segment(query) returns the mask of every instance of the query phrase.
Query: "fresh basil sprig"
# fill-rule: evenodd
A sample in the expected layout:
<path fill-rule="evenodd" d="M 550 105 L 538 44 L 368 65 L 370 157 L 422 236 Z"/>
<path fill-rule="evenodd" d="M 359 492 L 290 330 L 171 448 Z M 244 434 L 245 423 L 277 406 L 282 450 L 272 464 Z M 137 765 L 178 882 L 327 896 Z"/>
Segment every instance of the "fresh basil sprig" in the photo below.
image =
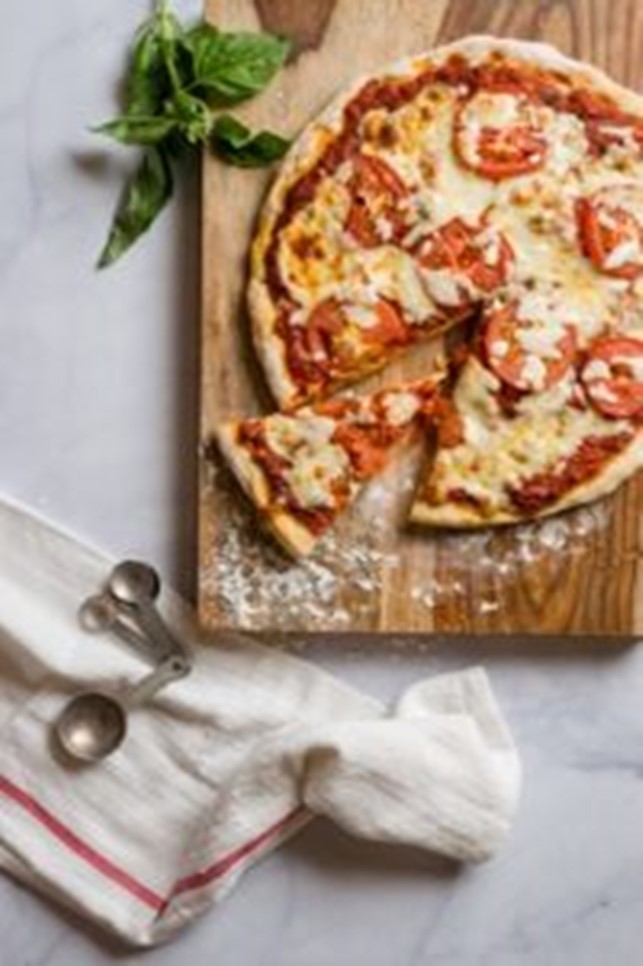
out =
<path fill-rule="evenodd" d="M 253 132 L 228 113 L 214 113 L 242 102 L 263 90 L 284 63 L 290 49 L 288 41 L 266 33 L 228 33 L 204 22 L 186 30 L 169 8 L 168 0 L 158 0 L 154 15 L 138 30 L 132 49 L 126 84 L 124 113 L 93 129 L 123 144 L 139 146 L 145 149 L 140 165 L 126 185 L 105 246 L 98 262 L 100 268 L 110 265 L 123 255 L 150 226 L 173 195 L 172 164 L 193 153 L 200 145 L 209 144 L 214 153 L 226 163 L 246 168 L 263 166 L 281 158 L 289 146 L 288 140 L 270 131 Z"/>
<path fill-rule="evenodd" d="M 231 164 L 248 168 L 264 166 L 282 157 L 291 142 L 274 133 L 266 130 L 254 134 L 243 124 L 229 114 L 222 114 L 215 119 L 211 134 L 211 144 L 219 157 Z"/>

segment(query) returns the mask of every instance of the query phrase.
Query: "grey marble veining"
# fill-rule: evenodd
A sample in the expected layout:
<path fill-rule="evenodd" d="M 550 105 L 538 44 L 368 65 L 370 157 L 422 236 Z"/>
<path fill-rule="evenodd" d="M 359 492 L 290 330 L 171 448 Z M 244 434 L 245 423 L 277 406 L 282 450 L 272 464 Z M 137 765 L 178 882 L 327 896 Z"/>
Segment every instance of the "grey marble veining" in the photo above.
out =
<path fill-rule="evenodd" d="M 128 963 L 252 966 L 578 966 L 639 966 L 642 960 L 643 886 L 643 649 L 635 647 L 473 643 L 388 648 L 363 642 L 346 646 L 314 645 L 308 656 L 381 698 L 393 699 L 408 683 L 428 673 L 483 661 L 518 741 L 525 765 L 525 794 L 514 834 L 495 861 L 466 871 L 421 855 L 352 841 L 320 821 L 249 873 L 235 895 L 171 945 L 143 956 L 119 950 L 64 913 L 0 877 L 0 966 L 102 966 L 107 963 Z M 0 53 L 0 489 L 115 553 L 147 556 L 186 592 L 193 581 L 197 306 L 197 213 L 195 173 L 188 174 L 175 203 L 146 242 L 116 269 L 98 276 L 92 269 L 130 156 L 87 134 L 88 125 L 113 113 L 115 82 L 127 39 L 148 8 L 142 0 L 54 0 L 37 6 L 12 3 L 4 11 Z M 179 3 L 182 13 L 197 14 L 199 3 Z"/>

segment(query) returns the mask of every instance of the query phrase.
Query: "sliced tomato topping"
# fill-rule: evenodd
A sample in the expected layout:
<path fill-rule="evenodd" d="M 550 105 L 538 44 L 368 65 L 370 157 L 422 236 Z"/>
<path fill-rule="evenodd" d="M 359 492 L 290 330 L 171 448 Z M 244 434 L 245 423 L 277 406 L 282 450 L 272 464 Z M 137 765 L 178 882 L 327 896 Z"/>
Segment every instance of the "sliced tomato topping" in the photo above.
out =
<path fill-rule="evenodd" d="M 468 281 L 482 294 L 489 294 L 507 281 L 514 263 L 514 252 L 506 237 L 498 231 L 485 224 L 470 225 L 461 218 L 456 217 L 442 226 L 435 232 L 420 242 L 415 253 L 422 266 L 435 271 L 446 271 L 450 273 L 457 292 L 457 302 L 445 301 L 444 296 L 440 297 L 439 289 L 431 290 L 431 295 L 437 303 L 449 308 L 464 309 L 477 300 L 477 292 L 471 293 Z"/>
<path fill-rule="evenodd" d="M 382 239 L 376 226 L 375 221 L 364 199 L 358 197 L 351 204 L 345 226 L 347 232 L 363 247 L 367 248 L 376 247 L 382 243 Z"/>
<path fill-rule="evenodd" d="M 587 360 L 581 372 L 581 381 L 591 403 L 600 414 L 612 418 L 626 418 L 643 414 L 643 341 L 619 336 L 601 338 L 591 346 Z"/>
<path fill-rule="evenodd" d="M 355 411 L 358 407 L 357 401 L 353 399 L 327 399 L 316 405 L 315 410 L 319 415 L 335 418 L 344 418 L 350 413 Z"/>
<path fill-rule="evenodd" d="M 441 448 L 454 448 L 464 442 L 465 436 L 463 421 L 452 400 L 440 395 L 436 400 L 431 414 L 435 422 L 438 443 Z"/>
<path fill-rule="evenodd" d="M 383 160 L 372 155 L 359 154 L 354 160 L 354 173 L 349 183 L 351 202 L 345 228 L 363 247 L 374 247 L 387 241 L 404 229 L 397 203 L 409 193 L 405 184 L 392 168 Z M 382 232 L 382 224 L 389 226 Z"/>
<path fill-rule="evenodd" d="M 643 125 L 628 118 L 624 119 L 619 118 L 606 121 L 590 120 L 585 123 L 586 135 L 594 154 L 602 155 L 610 148 L 614 146 L 627 147 L 631 145 L 639 151 L 643 148 Z"/>
<path fill-rule="evenodd" d="M 352 424 L 343 423 L 338 426 L 332 439 L 346 450 L 355 473 L 359 479 L 366 479 L 378 473 L 386 465 L 390 446 L 395 437 L 378 440 L 368 426 L 362 427 Z"/>
<path fill-rule="evenodd" d="M 281 326 L 280 333 L 285 341 L 289 372 L 297 382 L 308 391 L 312 391 L 314 387 L 324 385 L 329 381 L 331 373 L 331 361 L 334 355 L 333 337 L 339 334 L 345 325 L 340 303 L 335 299 L 330 298 L 321 302 L 313 309 L 306 325 L 291 325 L 286 323 Z"/>
<path fill-rule="evenodd" d="M 532 321 L 518 317 L 518 304 L 514 302 L 489 311 L 484 322 L 483 335 L 484 354 L 488 365 L 504 383 L 522 392 L 542 391 L 553 386 L 565 376 L 573 363 L 577 352 L 576 330 L 570 325 L 559 326 L 553 319 L 547 323 L 537 320 Z M 556 338 L 552 339 L 551 334 L 554 325 Z"/>
<path fill-rule="evenodd" d="M 355 161 L 355 175 L 353 185 L 356 191 L 374 195 L 387 195 L 392 199 L 400 200 L 406 196 L 407 189 L 403 181 L 391 167 L 382 159 L 372 155 L 360 154 Z"/>
<path fill-rule="evenodd" d="M 282 333 L 287 347 L 289 369 L 296 381 L 309 390 L 327 384 L 334 376 L 356 372 L 362 360 L 379 356 L 384 348 L 405 345 L 413 340 L 413 328 L 407 324 L 397 306 L 385 299 L 381 299 L 368 308 L 373 317 L 373 325 L 359 325 L 351 320 L 351 304 L 330 298 L 321 302 L 312 310 L 306 325 L 292 325 Z"/>
<path fill-rule="evenodd" d="M 594 153 L 602 154 L 613 145 L 622 145 L 633 142 L 643 148 L 643 126 L 638 118 L 618 108 L 608 96 L 589 90 L 577 90 L 572 93 L 567 106 L 584 121 L 587 138 Z"/>
<path fill-rule="evenodd" d="M 543 165 L 547 151 L 547 143 L 541 126 L 535 122 L 533 114 L 534 106 L 527 96 L 503 91 L 486 91 L 482 90 L 462 101 L 457 109 L 454 130 L 454 148 L 459 159 L 466 167 L 487 178 L 496 181 L 534 171 Z"/>
<path fill-rule="evenodd" d="M 411 341 L 412 335 L 411 329 L 405 322 L 399 309 L 390 301 L 382 299 L 375 304 L 374 308 L 377 318 L 376 324 L 363 329 L 363 336 L 365 341 L 372 344 L 378 343 L 386 346 L 399 345 L 404 345 Z"/>
<path fill-rule="evenodd" d="M 643 272 L 643 225 L 631 210 L 633 205 L 627 201 L 636 202 L 635 192 L 623 189 L 604 189 L 587 198 L 580 198 L 576 204 L 577 228 L 581 249 L 599 272 L 616 278 L 631 279 Z"/>
<path fill-rule="evenodd" d="M 345 326 L 345 320 L 340 303 L 336 299 L 330 298 L 318 304 L 313 310 L 307 322 L 305 333 L 305 339 L 309 355 L 316 361 L 320 362 L 332 356 L 332 336 L 340 333 Z"/>

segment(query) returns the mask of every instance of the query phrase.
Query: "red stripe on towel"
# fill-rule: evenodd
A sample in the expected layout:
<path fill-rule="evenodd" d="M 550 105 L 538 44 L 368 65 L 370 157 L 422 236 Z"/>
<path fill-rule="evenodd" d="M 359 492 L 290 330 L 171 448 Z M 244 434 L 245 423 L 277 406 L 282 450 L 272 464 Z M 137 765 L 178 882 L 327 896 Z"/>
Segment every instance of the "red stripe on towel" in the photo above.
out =
<path fill-rule="evenodd" d="M 55 816 L 28 793 L 4 777 L 0 775 L 0 792 L 33 817 L 67 848 L 105 877 L 109 879 L 154 910 L 159 911 L 165 906 L 165 900 L 160 896 L 82 840 L 68 827 L 58 820 Z"/>
<path fill-rule="evenodd" d="M 223 876 L 233 868 L 238 863 L 284 831 L 287 826 L 306 811 L 303 807 L 298 807 L 252 840 L 218 860 L 204 870 L 197 871 L 177 881 L 169 900 L 186 891 L 203 887 Z"/>
<path fill-rule="evenodd" d="M 306 811 L 303 807 L 298 807 L 252 840 L 221 858 L 203 870 L 197 871 L 179 880 L 166 899 L 149 888 L 81 839 L 30 794 L 0 774 L 0 793 L 20 807 L 79 858 L 143 903 L 161 914 L 176 896 L 184 892 L 201 888 L 224 876 L 244 859 L 282 833 L 287 826 Z"/>

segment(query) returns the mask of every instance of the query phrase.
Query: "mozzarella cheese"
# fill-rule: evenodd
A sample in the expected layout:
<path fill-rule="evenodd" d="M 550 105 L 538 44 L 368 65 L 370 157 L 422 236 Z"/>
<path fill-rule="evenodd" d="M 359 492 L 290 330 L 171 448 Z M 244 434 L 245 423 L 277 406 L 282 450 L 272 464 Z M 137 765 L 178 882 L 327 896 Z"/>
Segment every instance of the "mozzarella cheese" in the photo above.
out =
<path fill-rule="evenodd" d="M 438 453 L 431 473 L 432 503 L 449 502 L 449 491 L 463 489 L 482 502 L 488 515 L 515 510 L 507 490 L 537 474 L 556 470 L 589 437 L 611 436 L 630 429 L 628 421 L 602 418 L 591 406 L 583 409 L 571 408 L 565 404 L 573 393 L 574 379 L 570 378 L 541 393 L 525 398 L 513 418 L 508 419 L 501 414 L 494 397 L 494 388 L 482 364 L 473 357 L 467 364 L 454 394 L 455 407 L 463 416 L 465 439 L 459 446 L 441 449 Z"/>
<path fill-rule="evenodd" d="M 265 426 L 266 440 L 271 450 L 278 455 L 286 459 L 291 459 L 298 449 L 307 447 L 313 449 L 330 441 L 336 427 L 335 421 L 330 418 L 318 415 L 311 411 L 305 410 L 296 417 L 278 414 L 273 415 L 266 420 Z"/>
<path fill-rule="evenodd" d="M 604 260 L 604 267 L 608 270 L 616 270 L 630 263 L 639 263 L 643 257 L 643 247 L 640 239 L 632 238 L 624 240 L 613 248 Z"/>
<path fill-rule="evenodd" d="M 389 424 L 393 426 L 402 426 L 408 424 L 415 418 L 419 411 L 420 407 L 420 401 L 417 395 L 411 392 L 392 392 L 385 395 L 382 400 L 384 407 L 386 419 Z"/>
<path fill-rule="evenodd" d="M 335 505 L 335 497 L 333 491 L 333 484 L 344 476 L 349 468 L 349 459 L 344 449 L 337 445 L 328 443 L 310 450 L 304 448 L 296 456 L 293 466 L 285 472 L 285 477 L 292 492 L 302 509 L 331 508 Z"/>

